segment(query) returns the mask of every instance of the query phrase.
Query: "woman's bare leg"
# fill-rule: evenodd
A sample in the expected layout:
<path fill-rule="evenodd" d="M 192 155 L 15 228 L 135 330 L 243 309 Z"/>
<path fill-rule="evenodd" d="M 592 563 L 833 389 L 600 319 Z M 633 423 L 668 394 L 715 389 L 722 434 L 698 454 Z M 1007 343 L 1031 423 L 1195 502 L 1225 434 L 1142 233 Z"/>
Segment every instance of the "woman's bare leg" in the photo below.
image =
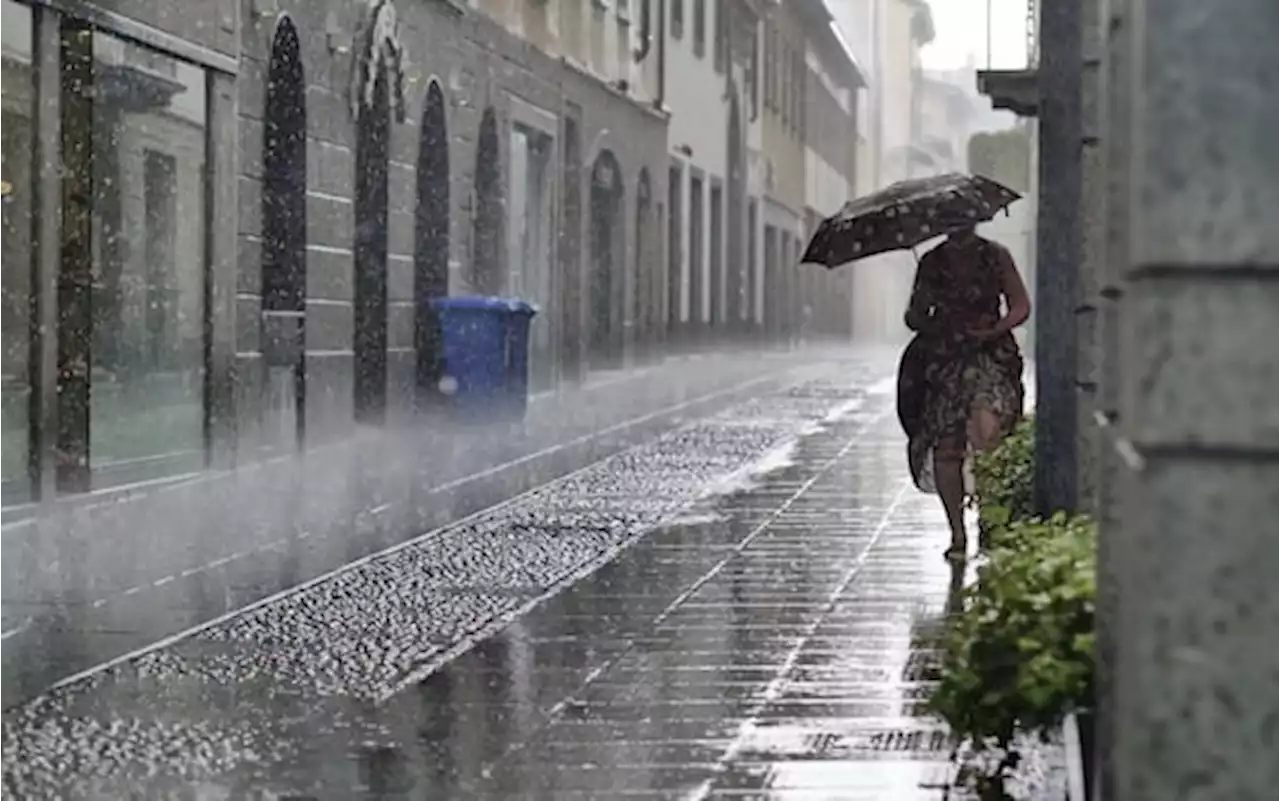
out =
<path fill-rule="evenodd" d="M 970 444 L 976 452 L 984 452 L 989 451 L 996 447 L 1002 439 L 999 419 L 993 410 L 984 405 L 975 405 L 971 411 L 967 432 Z"/>
<path fill-rule="evenodd" d="M 934 480 L 937 491 L 945 510 L 951 532 L 951 544 L 947 555 L 963 556 L 967 545 L 963 516 L 964 493 L 963 466 L 965 451 L 963 439 L 958 438 L 941 441 L 934 450 Z"/>

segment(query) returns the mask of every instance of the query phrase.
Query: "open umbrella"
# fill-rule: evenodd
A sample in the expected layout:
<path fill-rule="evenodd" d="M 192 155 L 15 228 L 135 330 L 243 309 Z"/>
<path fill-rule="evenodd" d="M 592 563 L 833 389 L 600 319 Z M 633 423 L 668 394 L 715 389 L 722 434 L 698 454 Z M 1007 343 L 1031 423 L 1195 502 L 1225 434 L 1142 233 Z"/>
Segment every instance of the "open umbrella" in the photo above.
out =
<path fill-rule="evenodd" d="M 831 268 L 884 252 L 910 248 L 956 228 L 991 220 L 996 213 L 1021 197 L 1018 193 L 984 176 L 951 173 L 931 177 L 901 181 L 877 192 L 850 201 L 836 214 L 822 221 L 812 238 L 801 261 L 818 263 Z"/>

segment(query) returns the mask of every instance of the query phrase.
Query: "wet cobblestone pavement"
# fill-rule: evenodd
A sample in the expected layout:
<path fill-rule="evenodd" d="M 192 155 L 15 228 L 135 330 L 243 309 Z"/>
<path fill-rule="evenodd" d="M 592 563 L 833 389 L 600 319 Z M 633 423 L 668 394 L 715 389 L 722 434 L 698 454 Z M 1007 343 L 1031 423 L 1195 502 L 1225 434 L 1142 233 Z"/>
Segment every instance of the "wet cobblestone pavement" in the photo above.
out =
<path fill-rule="evenodd" d="M 941 557 L 947 538 L 937 503 L 910 487 L 884 364 L 827 365 L 787 391 L 762 395 L 339 573 L 148 655 L 67 686 L 4 715 L 2 757 L 7 798 L 358 799 L 935 799 L 951 780 L 947 732 L 919 711 L 928 656 L 912 651 L 913 634 L 941 614 L 949 592 L 961 580 Z"/>

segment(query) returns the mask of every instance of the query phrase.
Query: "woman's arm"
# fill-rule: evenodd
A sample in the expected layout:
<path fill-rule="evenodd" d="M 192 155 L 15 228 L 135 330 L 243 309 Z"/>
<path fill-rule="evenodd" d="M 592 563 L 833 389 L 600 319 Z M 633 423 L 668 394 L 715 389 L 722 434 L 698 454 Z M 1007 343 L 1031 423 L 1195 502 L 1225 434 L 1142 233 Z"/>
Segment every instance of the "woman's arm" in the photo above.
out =
<path fill-rule="evenodd" d="M 995 325 L 997 333 L 1005 333 L 1025 323 L 1031 314 L 1031 301 L 1024 283 L 1008 250 L 1001 246 L 997 246 L 998 259 L 1002 288 L 1008 307 L 1007 315 Z"/>

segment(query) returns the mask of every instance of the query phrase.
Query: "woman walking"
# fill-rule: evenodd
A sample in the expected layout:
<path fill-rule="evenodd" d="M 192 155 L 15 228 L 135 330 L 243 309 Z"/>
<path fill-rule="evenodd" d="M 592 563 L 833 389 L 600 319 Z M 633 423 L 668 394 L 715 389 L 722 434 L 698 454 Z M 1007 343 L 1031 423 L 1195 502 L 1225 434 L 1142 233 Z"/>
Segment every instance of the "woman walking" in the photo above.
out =
<path fill-rule="evenodd" d="M 919 260 L 912 297 L 906 315 L 906 325 L 918 333 L 902 356 L 898 386 L 898 416 L 907 437 L 910 468 L 917 488 L 940 495 L 952 530 L 948 556 L 964 556 L 966 541 L 963 522 L 964 483 L 963 464 L 970 450 L 989 449 L 1014 428 L 1022 413 L 1022 358 L 1011 331 L 1029 318 L 1030 300 L 1008 250 L 977 235 L 975 227 L 1019 199 L 1020 194 L 984 176 L 950 173 L 904 180 L 850 202 L 819 225 L 801 261 L 833 267 L 889 251 L 910 249 L 947 231 L 947 239 Z"/>
<path fill-rule="evenodd" d="M 939 494 L 952 532 L 947 557 L 963 557 L 967 544 L 963 519 L 964 488 L 963 465 L 969 453 L 991 449 L 1014 428 L 1023 413 L 1022 356 L 1011 331 L 1026 322 L 1032 309 L 1026 289 L 1007 248 L 977 235 L 972 223 L 953 228 L 946 240 L 926 253 L 919 261 L 905 324 L 917 334 L 903 356 L 899 381 L 899 415 L 909 438 L 909 462 L 914 482 L 920 490 Z"/>

